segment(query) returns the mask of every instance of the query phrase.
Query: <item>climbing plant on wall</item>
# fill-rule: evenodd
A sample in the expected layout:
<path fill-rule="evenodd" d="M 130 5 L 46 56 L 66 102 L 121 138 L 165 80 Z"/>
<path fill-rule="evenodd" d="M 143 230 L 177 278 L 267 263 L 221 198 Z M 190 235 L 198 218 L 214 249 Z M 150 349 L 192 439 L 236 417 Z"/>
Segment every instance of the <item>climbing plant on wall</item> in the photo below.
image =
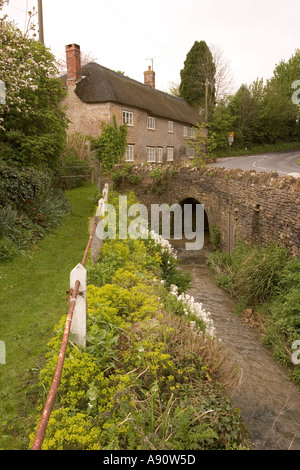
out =
<path fill-rule="evenodd" d="M 115 114 L 113 117 L 113 125 L 109 124 L 102 123 L 101 126 L 102 131 L 101 136 L 92 140 L 92 149 L 95 150 L 97 156 L 101 162 L 104 170 L 111 169 L 113 165 L 121 161 L 126 149 L 126 144 L 127 128 L 126 123 L 118 127 Z"/>

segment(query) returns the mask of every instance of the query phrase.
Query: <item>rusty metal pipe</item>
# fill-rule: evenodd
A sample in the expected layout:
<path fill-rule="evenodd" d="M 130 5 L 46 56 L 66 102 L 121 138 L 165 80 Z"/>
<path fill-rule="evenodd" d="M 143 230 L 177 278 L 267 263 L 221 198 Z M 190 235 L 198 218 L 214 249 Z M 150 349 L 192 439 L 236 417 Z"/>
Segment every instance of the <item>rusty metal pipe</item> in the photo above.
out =
<path fill-rule="evenodd" d="M 81 261 L 82 266 L 84 266 L 87 258 L 88 252 L 90 248 L 91 243 L 93 239 L 97 226 L 97 223 L 95 222 L 92 229 L 86 249 L 83 256 L 82 263 Z"/>
<path fill-rule="evenodd" d="M 79 291 L 80 283 L 79 281 L 76 281 L 75 285 L 73 290 L 66 322 L 62 341 L 54 376 L 44 409 L 42 415 L 35 437 L 35 439 L 31 450 L 41 450 L 51 412 L 54 405 L 56 395 L 60 381 L 61 377 L 70 330 L 77 296 Z"/>
<path fill-rule="evenodd" d="M 75 306 L 77 296 L 79 292 L 80 282 L 76 281 L 72 294 L 64 332 L 53 381 L 46 401 L 42 415 L 31 450 L 41 450 L 49 420 L 54 404 L 62 373 L 66 350 Z M 92 229 L 89 240 L 86 247 L 81 264 L 84 266 L 87 258 L 90 247 L 92 241 L 98 224 L 95 222 Z"/>

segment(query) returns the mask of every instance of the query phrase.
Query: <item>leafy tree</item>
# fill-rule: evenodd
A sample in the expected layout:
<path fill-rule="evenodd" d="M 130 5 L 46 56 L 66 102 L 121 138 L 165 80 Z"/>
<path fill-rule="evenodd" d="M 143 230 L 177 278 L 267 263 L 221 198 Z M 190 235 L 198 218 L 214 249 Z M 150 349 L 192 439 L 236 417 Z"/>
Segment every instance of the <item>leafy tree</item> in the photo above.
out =
<path fill-rule="evenodd" d="M 247 85 L 243 84 L 239 89 L 232 99 L 229 105 L 229 109 L 231 113 L 234 117 L 233 125 L 235 133 L 235 139 L 238 145 L 249 147 L 253 143 L 254 137 L 254 132 L 255 122 L 257 118 L 257 111 L 253 97 L 251 91 Z"/>
<path fill-rule="evenodd" d="M 55 59 L 51 52 L 43 45 L 32 38 L 25 37 L 6 17 L 1 17 L 0 22 L 0 77 L 5 85 L 5 98 L 0 105 L 0 148 L 2 158 L 11 162 L 15 162 L 25 165 L 43 166 L 54 169 L 58 165 L 59 157 L 65 144 L 67 121 L 61 102 L 65 95 L 62 82 L 54 77 L 57 72 L 55 65 Z M 3 6 L 3 2 L 0 3 L 0 11 Z"/>
<path fill-rule="evenodd" d="M 232 99 L 232 95 L 219 101 L 215 107 L 214 112 L 213 119 L 210 124 L 210 131 L 214 133 L 215 137 L 216 148 L 224 150 L 228 148 L 228 133 L 235 129 L 234 124 L 235 117 L 228 106 Z"/>
<path fill-rule="evenodd" d="M 202 111 L 206 109 L 206 81 L 208 80 L 207 94 L 208 102 L 208 115 L 211 116 L 215 101 L 215 78 L 216 68 L 214 63 L 212 54 L 205 41 L 195 41 L 194 45 L 188 53 L 183 68 L 180 73 L 181 77 L 181 82 L 179 88 L 180 95 L 191 105 L 196 108 L 198 108 Z"/>
<path fill-rule="evenodd" d="M 214 161 L 214 155 L 213 153 L 216 147 L 215 137 L 215 133 L 207 130 L 207 125 L 203 123 L 201 124 L 197 123 L 197 124 L 194 128 L 194 136 L 186 140 L 186 145 L 188 149 L 193 149 L 194 155 L 193 162 L 193 166 L 202 166 L 213 161 Z"/>

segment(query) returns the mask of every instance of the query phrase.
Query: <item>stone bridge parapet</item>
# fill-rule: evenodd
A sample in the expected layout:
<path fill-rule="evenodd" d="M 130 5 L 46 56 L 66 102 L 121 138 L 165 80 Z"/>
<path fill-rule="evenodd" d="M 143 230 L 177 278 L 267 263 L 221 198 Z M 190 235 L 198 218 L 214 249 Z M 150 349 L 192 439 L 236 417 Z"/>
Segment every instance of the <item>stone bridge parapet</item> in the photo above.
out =
<path fill-rule="evenodd" d="M 150 209 L 151 204 L 170 204 L 179 203 L 187 199 L 194 199 L 204 205 L 210 229 L 213 225 L 219 229 L 221 237 L 221 247 L 226 251 L 232 251 L 238 239 L 251 243 L 267 244 L 275 242 L 285 246 L 295 255 L 300 253 L 300 178 L 292 176 L 279 177 L 277 172 L 270 172 L 258 173 L 254 171 L 244 171 L 237 169 L 230 169 L 210 167 L 180 167 L 148 165 L 132 166 L 130 173 L 119 181 L 119 190 L 133 190 L 140 201 Z"/>

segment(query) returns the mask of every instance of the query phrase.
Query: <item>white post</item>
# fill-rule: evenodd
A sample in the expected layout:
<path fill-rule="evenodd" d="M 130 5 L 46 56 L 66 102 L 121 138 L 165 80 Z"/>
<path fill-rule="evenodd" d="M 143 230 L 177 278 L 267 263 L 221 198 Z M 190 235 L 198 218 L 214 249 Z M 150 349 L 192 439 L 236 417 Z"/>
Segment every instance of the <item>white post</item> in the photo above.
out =
<path fill-rule="evenodd" d="M 108 188 L 108 184 L 105 184 L 105 186 L 103 190 L 103 199 L 106 203 L 107 202 Z"/>
<path fill-rule="evenodd" d="M 87 285 L 86 278 L 86 270 L 80 263 L 70 272 L 70 289 L 74 289 L 76 281 L 80 281 L 79 293 L 76 300 L 71 327 L 70 331 L 73 336 L 73 340 L 72 340 L 75 344 L 80 345 L 85 349 L 86 343 L 85 337 L 86 335 L 86 309 L 87 311 L 86 300 Z"/>
<path fill-rule="evenodd" d="M 105 215 L 105 202 L 103 198 L 101 198 L 98 202 L 98 207 L 96 212 L 96 216 L 100 217 L 104 217 Z"/>

